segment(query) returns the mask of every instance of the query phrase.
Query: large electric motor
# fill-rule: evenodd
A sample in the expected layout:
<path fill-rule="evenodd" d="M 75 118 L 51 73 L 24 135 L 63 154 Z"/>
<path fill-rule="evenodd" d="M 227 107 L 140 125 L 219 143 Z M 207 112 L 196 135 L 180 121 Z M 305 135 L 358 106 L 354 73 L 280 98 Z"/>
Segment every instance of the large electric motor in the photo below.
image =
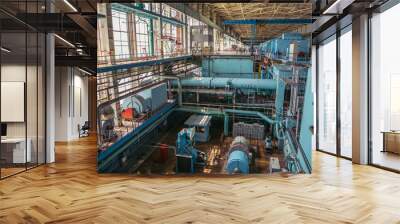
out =
<path fill-rule="evenodd" d="M 249 144 L 246 138 L 242 136 L 237 136 L 232 143 L 229 150 L 228 155 L 228 161 L 226 167 L 226 171 L 230 174 L 248 174 L 249 172 L 249 164 L 251 160 L 251 156 L 252 156 L 249 150 Z"/>
<path fill-rule="evenodd" d="M 129 121 L 133 120 L 133 118 L 137 117 L 139 114 L 147 112 L 151 110 L 151 100 L 150 98 L 146 98 L 141 95 L 136 94 L 123 100 L 122 99 L 121 107 L 122 111 L 121 115 L 123 119 Z"/>

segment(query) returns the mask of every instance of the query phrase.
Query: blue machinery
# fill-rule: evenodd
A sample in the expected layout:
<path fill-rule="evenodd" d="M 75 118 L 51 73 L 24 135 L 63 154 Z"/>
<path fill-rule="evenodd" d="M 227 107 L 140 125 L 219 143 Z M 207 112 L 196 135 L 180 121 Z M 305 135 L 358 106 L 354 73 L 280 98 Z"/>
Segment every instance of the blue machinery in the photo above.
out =
<path fill-rule="evenodd" d="M 185 173 L 189 172 L 194 173 L 196 165 L 204 165 L 205 157 L 204 153 L 194 148 L 195 138 L 195 128 L 184 128 L 179 132 L 177 136 L 176 147 L 176 155 L 177 159 L 176 172 L 181 172 Z"/>
<path fill-rule="evenodd" d="M 297 62 L 309 63 L 310 57 L 310 41 L 308 38 L 304 38 L 301 34 L 297 33 L 285 33 L 279 38 L 274 39 L 263 43 L 259 45 L 259 51 L 261 56 L 265 56 L 271 58 L 275 60 L 283 60 L 290 63 Z"/>
<path fill-rule="evenodd" d="M 228 136 L 229 124 L 229 114 L 233 114 L 257 117 L 263 121 L 273 126 L 273 133 L 284 153 L 288 170 L 293 173 L 303 172 L 310 173 L 311 169 L 310 163 L 311 159 L 311 135 L 310 128 L 312 124 L 313 117 L 312 106 L 311 79 L 309 65 L 309 52 L 310 44 L 308 39 L 303 38 L 300 34 L 292 33 L 287 33 L 276 39 L 260 44 L 259 48 L 262 57 L 269 58 L 273 63 L 267 65 L 269 69 L 262 71 L 269 73 L 261 75 L 262 79 L 258 79 L 249 72 L 246 59 L 232 57 L 231 61 L 237 64 L 234 66 L 227 65 L 226 61 L 228 60 L 226 56 L 222 56 L 220 60 L 216 56 L 203 59 L 203 76 L 179 80 L 176 80 L 171 84 L 176 87 L 190 89 L 205 88 L 210 90 L 215 89 L 233 90 L 238 89 L 242 92 L 260 92 L 266 94 L 275 93 L 275 115 L 270 117 L 261 112 L 255 111 L 222 108 L 204 107 L 192 107 L 186 106 L 177 108 L 176 110 L 202 114 L 224 116 L 224 134 Z M 241 152 L 230 153 L 231 164 L 235 164 L 233 161 L 237 162 L 236 168 L 240 170 L 237 166 L 247 160 L 245 155 Z M 290 89 L 290 100 L 287 111 L 284 108 L 285 92 Z M 296 127 L 296 134 L 291 130 Z M 234 171 L 230 168 L 228 168 L 232 174 Z M 228 72 L 223 74 L 224 69 Z M 297 116 L 297 120 L 293 119 Z"/>
<path fill-rule="evenodd" d="M 224 116 L 224 134 L 228 136 L 229 124 L 229 115 L 234 114 L 257 117 L 274 127 L 274 135 L 283 145 L 284 153 L 289 171 L 295 173 L 302 172 L 311 173 L 311 137 L 310 127 L 313 121 L 310 72 L 305 63 L 309 52 L 309 47 L 302 46 L 307 42 L 292 34 L 290 41 L 286 41 L 290 36 L 283 36 L 282 40 L 273 40 L 260 45 L 261 53 L 269 58 L 290 61 L 287 63 L 272 65 L 268 71 L 270 74 L 269 79 L 257 79 L 251 75 L 244 75 L 250 70 L 246 66 L 237 74 L 232 75 L 222 73 L 223 70 L 218 69 L 218 58 L 213 59 L 214 72 L 209 75 L 205 74 L 201 77 L 174 80 L 170 82 L 175 87 L 192 89 L 196 88 L 213 89 L 239 89 L 243 92 L 250 91 L 262 92 L 275 95 L 275 115 L 271 117 L 261 112 L 255 111 L 222 108 L 200 107 L 192 107 L 186 106 L 178 107 L 174 104 L 168 104 L 164 108 L 144 122 L 139 128 L 125 136 L 115 143 L 104 152 L 99 153 L 99 171 L 112 171 L 114 164 L 126 150 L 136 148 L 135 144 L 141 137 L 142 133 L 154 129 L 174 111 L 180 111 L 210 115 Z M 296 125 L 296 121 L 289 117 L 285 117 L 285 111 L 289 116 L 294 115 L 284 110 L 285 94 L 289 86 L 287 81 L 292 79 L 295 70 L 291 62 L 295 59 L 306 65 L 297 69 L 299 76 L 307 81 L 304 90 L 304 100 L 299 127 L 299 132 L 295 134 L 290 130 Z M 230 173 L 248 173 L 250 155 L 244 144 L 241 143 L 231 148 L 226 169 Z M 185 129 L 178 133 L 176 154 L 190 158 L 190 172 L 194 172 L 194 165 L 198 163 L 199 151 L 194 148 L 189 129 Z M 116 69 L 125 69 L 132 66 L 123 65 L 112 68 L 99 69 L 103 72 Z M 300 50 L 305 54 L 297 54 L 294 58 L 289 55 Z M 295 41 L 295 52 L 290 46 Z M 150 64 L 162 63 L 162 60 L 155 62 L 150 62 Z M 243 76 L 239 73 L 243 72 Z"/>
<path fill-rule="evenodd" d="M 239 78 L 254 78 L 255 75 L 253 71 L 254 63 L 253 58 L 246 56 L 231 56 L 228 55 L 224 56 L 207 56 L 203 58 L 202 63 L 202 77 L 218 77 Z"/>
<path fill-rule="evenodd" d="M 133 131 L 129 133 L 110 146 L 106 151 L 99 152 L 97 159 L 98 163 L 98 172 L 111 172 L 117 169 L 118 165 L 119 167 L 120 160 L 126 151 L 131 151 L 140 150 L 136 146 L 145 135 L 159 126 L 162 122 L 166 120 L 168 116 L 172 113 L 176 105 L 175 103 L 167 103 L 165 106 Z"/>
<path fill-rule="evenodd" d="M 228 154 L 228 159 L 226 167 L 226 171 L 230 174 L 248 174 L 249 172 L 249 164 L 251 159 L 251 155 L 248 142 L 245 138 L 241 136 L 237 136 L 233 141 L 231 144 Z"/>

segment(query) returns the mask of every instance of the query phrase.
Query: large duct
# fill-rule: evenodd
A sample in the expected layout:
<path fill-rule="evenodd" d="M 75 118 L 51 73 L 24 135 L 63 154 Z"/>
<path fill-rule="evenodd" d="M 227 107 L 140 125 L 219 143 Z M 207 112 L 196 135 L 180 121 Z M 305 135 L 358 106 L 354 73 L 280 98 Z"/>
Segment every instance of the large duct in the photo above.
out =
<path fill-rule="evenodd" d="M 221 78 L 201 77 L 192 78 L 180 80 L 182 87 L 192 87 L 215 88 L 229 88 L 246 89 L 271 90 L 275 90 L 277 85 L 277 80 L 259 79 L 255 79 L 233 78 Z M 178 81 L 175 80 L 171 83 L 176 87 L 178 87 Z"/>

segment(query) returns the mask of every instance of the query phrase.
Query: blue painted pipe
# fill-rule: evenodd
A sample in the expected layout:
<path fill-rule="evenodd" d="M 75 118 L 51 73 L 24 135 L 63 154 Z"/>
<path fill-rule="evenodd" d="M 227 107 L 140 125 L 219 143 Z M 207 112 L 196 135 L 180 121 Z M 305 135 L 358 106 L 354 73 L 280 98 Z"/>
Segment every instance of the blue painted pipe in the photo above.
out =
<path fill-rule="evenodd" d="M 252 116 L 261 118 L 261 119 L 270 124 L 276 124 L 282 122 L 271 118 L 260 112 L 255 111 L 251 111 L 234 109 L 224 109 L 222 110 L 214 108 L 200 107 L 190 107 L 187 106 L 183 107 L 179 107 L 174 110 L 178 111 L 194 113 L 210 115 L 222 116 L 226 116 L 226 113 L 230 113 L 237 114 Z M 227 123 L 229 121 L 228 117 L 224 119 Z M 227 124 L 224 126 L 228 126 Z"/>
<path fill-rule="evenodd" d="M 194 78 L 186 79 L 181 80 L 182 87 L 192 87 L 215 88 L 226 88 L 226 87 L 242 89 L 248 89 L 271 90 L 275 90 L 277 85 L 276 80 L 260 79 L 255 79 L 233 78 L 221 78 L 203 77 Z M 176 87 L 178 86 L 178 82 L 175 80 L 171 83 Z"/>

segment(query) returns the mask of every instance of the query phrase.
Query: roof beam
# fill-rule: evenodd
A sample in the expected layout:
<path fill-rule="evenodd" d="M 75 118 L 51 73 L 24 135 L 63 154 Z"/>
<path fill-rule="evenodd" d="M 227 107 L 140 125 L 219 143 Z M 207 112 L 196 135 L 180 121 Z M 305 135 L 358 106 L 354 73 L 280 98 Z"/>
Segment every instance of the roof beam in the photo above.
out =
<path fill-rule="evenodd" d="M 223 24 L 228 25 L 248 25 L 267 24 L 310 24 L 312 23 L 312 19 L 307 19 L 303 18 L 299 19 L 283 18 L 276 18 L 272 19 L 255 19 L 235 20 L 225 20 L 223 23 Z"/>

